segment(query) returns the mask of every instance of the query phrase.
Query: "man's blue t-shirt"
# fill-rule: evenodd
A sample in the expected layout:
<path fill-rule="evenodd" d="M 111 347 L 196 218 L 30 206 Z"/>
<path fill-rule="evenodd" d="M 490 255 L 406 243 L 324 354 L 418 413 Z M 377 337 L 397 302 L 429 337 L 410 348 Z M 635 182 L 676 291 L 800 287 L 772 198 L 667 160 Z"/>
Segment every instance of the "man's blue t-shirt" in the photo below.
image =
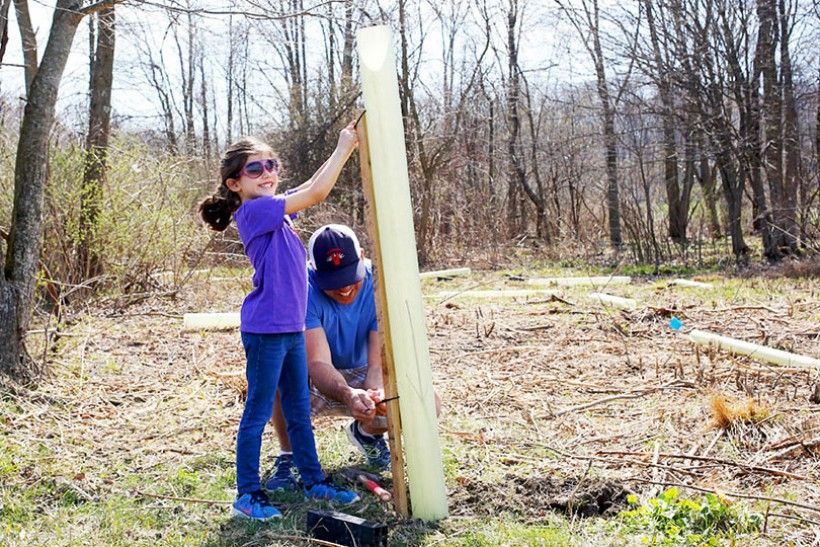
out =
<path fill-rule="evenodd" d="M 330 349 L 333 366 L 338 369 L 362 367 L 368 365 L 368 339 L 370 331 L 378 331 L 377 317 L 374 296 L 374 289 L 371 262 L 366 260 L 366 273 L 363 284 L 354 301 L 348 305 L 339 304 L 315 285 L 315 271 L 310 267 L 308 271 L 308 299 L 305 329 L 323 327 Z"/>

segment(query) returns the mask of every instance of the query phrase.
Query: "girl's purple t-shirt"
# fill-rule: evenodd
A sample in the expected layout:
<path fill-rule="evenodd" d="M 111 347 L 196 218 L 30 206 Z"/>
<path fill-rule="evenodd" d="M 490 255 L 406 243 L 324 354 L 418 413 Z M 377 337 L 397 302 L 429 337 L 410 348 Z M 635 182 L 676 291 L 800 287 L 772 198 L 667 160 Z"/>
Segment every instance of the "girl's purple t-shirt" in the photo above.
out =
<path fill-rule="evenodd" d="M 307 258 L 304 246 L 285 218 L 285 196 L 264 196 L 244 202 L 233 215 L 246 253 L 254 268 L 253 289 L 244 300 L 241 310 L 241 331 L 251 333 L 280 333 L 299 332 L 304 330 L 307 296 Z"/>

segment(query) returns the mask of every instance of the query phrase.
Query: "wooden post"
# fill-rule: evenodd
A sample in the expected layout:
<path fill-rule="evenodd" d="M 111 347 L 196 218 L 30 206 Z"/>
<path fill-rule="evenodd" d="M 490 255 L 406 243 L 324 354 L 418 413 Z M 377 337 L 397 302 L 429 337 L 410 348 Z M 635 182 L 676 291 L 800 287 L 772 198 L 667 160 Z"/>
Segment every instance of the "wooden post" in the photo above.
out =
<path fill-rule="evenodd" d="M 392 349 L 390 345 L 391 335 L 386 305 L 385 285 L 378 228 L 376 217 L 377 213 L 374 206 L 373 184 L 368 144 L 366 115 L 357 124 L 359 140 L 360 169 L 367 206 L 367 225 L 372 248 L 372 255 L 375 266 L 373 270 L 380 340 L 382 341 L 382 364 L 385 398 L 395 397 L 398 393 L 396 383 Z M 408 497 L 404 473 L 404 460 L 401 436 L 401 417 L 399 400 L 395 399 L 388 402 L 388 436 L 391 455 L 391 467 L 393 479 L 393 499 L 396 512 L 404 517 L 409 517 Z"/>
<path fill-rule="evenodd" d="M 400 431 L 407 465 L 407 476 L 413 517 L 431 521 L 446 517 L 448 511 L 426 327 L 426 316 L 421 293 L 404 134 L 394 56 L 390 33 L 386 26 L 363 28 L 357 33 L 363 96 L 367 112 L 364 130 L 366 144 L 360 143 L 360 153 L 366 153 L 361 169 L 368 172 L 367 197 L 376 253 L 375 269 L 379 271 L 377 300 L 381 309 L 380 326 L 384 333 L 385 363 L 394 369 L 387 372 L 395 382 L 401 414 Z M 403 471 L 394 459 L 393 466 L 394 478 Z"/>

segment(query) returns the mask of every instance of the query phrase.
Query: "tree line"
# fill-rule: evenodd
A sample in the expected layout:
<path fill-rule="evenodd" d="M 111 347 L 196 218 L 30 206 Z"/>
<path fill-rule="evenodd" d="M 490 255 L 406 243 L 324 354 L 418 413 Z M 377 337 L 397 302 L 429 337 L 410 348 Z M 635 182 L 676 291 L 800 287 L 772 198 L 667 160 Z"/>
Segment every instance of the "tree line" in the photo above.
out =
<path fill-rule="evenodd" d="M 182 160 L 182 176 L 203 192 L 213 183 L 220 148 L 241 134 L 259 134 L 277 146 L 292 181 L 305 179 L 334 144 L 331 135 L 359 110 L 359 90 L 354 50 L 356 29 L 375 23 L 393 27 L 415 214 L 418 254 L 422 265 L 442 260 L 456 249 L 466 252 L 528 240 L 547 250 L 608 247 L 639 262 L 659 264 L 685 254 L 692 245 L 727 237 L 734 260 L 746 264 L 757 250 L 770 261 L 817 251 L 820 145 L 820 60 L 816 46 L 820 24 L 820 7 L 810 0 L 642 0 L 624 6 L 592 0 L 468 0 L 254 1 L 218 8 L 192 1 L 152 4 L 59 0 L 41 59 L 26 0 L 2 1 L 0 63 L 19 66 L 25 75 L 25 108 L 14 119 L 14 98 L 2 90 L 5 132 L 16 140 L 15 178 L 2 188 L 11 196 L 0 213 L 4 275 L 0 277 L 0 335 L 0 371 L 21 370 L 24 334 L 30 321 L 38 269 L 49 265 L 49 249 L 41 249 L 54 131 L 72 125 L 55 107 L 67 60 L 79 29 L 88 39 L 88 93 L 76 136 L 84 152 L 76 232 L 61 282 L 79 285 L 102 276 L 107 266 L 97 239 L 106 193 L 118 182 L 108 175 L 116 139 L 138 139 L 154 155 Z M 117 81 L 141 88 L 150 99 L 142 113 L 151 124 L 135 124 L 116 111 Z M 344 176 L 332 197 L 351 223 L 362 223 L 364 203 L 355 172 Z M 22 43 L 7 45 L 8 26 L 15 19 Z M 131 44 L 128 59 L 120 63 L 122 44 Z"/>

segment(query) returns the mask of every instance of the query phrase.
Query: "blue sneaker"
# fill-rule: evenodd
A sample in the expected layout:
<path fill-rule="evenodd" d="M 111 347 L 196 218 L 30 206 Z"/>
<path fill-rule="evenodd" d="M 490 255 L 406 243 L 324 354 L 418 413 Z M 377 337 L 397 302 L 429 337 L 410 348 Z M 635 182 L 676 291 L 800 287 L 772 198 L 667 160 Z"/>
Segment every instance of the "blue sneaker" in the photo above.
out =
<path fill-rule="evenodd" d="M 338 486 L 329 478 L 326 478 L 322 481 L 305 487 L 304 492 L 308 498 L 326 500 L 343 504 L 350 504 L 360 499 L 355 492 L 342 489 Z"/>
<path fill-rule="evenodd" d="M 366 457 L 369 466 L 382 470 L 389 470 L 391 463 L 391 458 L 389 449 L 383 435 L 375 436 L 364 435 L 360 428 L 358 421 L 354 420 L 346 429 L 349 439 Z"/>
<path fill-rule="evenodd" d="M 236 517 L 264 521 L 282 517 L 282 513 L 272 506 L 266 494 L 260 490 L 241 495 L 233 504 L 233 515 Z"/>
<path fill-rule="evenodd" d="M 292 454 L 280 454 L 275 461 L 273 473 L 265 484 L 265 488 L 270 491 L 283 491 L 296 490 L 298 487 L 298 483 L 294 474 L 295 469 L 293 465 L 293 461 Z"/>

